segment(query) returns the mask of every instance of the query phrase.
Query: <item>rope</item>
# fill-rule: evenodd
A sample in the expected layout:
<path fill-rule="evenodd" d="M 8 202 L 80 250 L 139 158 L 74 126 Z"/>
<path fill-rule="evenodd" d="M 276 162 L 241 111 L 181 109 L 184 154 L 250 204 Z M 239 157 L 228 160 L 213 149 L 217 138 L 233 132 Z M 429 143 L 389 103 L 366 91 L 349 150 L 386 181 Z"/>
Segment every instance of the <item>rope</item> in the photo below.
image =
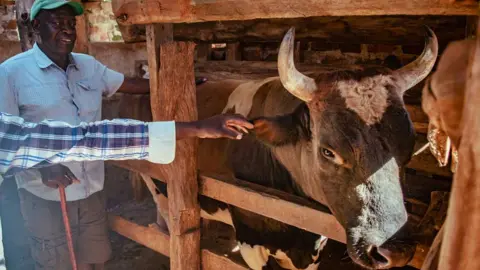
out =
<path fill-rule="evenodd" d="M 73 270 L 77 270 L 77 266 L 75 254 L 74 250 L 73 245 L 72 235 L 69 221 L 68 216 L 66 201 L 65 189 L 63 186 L 59 186 L 60 197 L 61 203 L 62 214 L 66 233 L 68 247 L 70 255 L 71 265 L 72 263 Z"/>

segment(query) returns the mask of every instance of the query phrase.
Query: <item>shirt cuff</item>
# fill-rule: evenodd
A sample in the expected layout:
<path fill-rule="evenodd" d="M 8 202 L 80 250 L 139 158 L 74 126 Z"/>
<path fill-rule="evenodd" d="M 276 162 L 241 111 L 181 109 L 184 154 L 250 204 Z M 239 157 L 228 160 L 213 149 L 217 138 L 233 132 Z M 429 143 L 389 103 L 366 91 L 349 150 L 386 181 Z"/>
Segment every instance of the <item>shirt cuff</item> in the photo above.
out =
<path fill-rule="evenodd" d="M 176 151 L 176 140 L 175 121 L 167 121 L 165 122 L 154 122 L 148 123 L 149 143 L 148 149 L 149 157 L 149 161 L 154 163 L 165 164 L 169 164 L 174 160 Z"/>

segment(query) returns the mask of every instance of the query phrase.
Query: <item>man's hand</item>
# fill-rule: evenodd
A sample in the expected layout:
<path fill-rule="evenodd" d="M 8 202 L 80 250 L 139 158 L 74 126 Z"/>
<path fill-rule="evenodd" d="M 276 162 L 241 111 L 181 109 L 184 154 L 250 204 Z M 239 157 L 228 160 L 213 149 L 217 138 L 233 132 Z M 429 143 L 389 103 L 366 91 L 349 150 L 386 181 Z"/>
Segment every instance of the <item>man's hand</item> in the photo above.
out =
<path fill-rule="evenodd" d="M 55 189 L 61 186 L 66 187 L 75 182 L 78 183 L 80 182 L 70 170 L 68 167 L 58 164 L 51 166 L 37 169 L 40 171 L 42 178 L 42 182 L 47 186 Z"/>
<path fill-rule="evenodd" d="M 206 119 L 188 123 L 182 123 L 180 122 L 176 123 L 176 127 L 177 139 L 183 139 L 189 137 L 208 138 L 212 139 L 223 138 L 234 139 L 238 140 L 242 139 L 244 133 L 248 133 L 248 129 L 253 129 L 253 124 L 251 123 L 241 115 L 231 115 L 223 114 L 221 115 L 217 115 Z"/>

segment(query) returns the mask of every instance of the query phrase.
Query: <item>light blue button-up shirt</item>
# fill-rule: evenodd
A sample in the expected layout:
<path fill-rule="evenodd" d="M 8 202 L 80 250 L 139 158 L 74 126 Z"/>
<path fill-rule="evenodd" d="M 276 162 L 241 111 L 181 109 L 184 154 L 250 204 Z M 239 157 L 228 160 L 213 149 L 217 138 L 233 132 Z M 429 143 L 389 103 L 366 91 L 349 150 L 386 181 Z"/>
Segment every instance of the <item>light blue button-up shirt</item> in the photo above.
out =
<path fill-rule="evenodd" d="M 39 122 L 45 119 L 59 120 L 72 124 L 76 124 L 101 120 L 101 114 L 102 96 L 111 96 L 118 90 L 124 80 L 124 75 L 108 68 L 91 56 L 83 54 L 72 53 L 70 57 L 70 64 L 65 71 L 52 62 L 35 43 L 32 49 L 12 57 L 0 65 L 0 111 L 19 116 L 30 122 Z M 104 161 L 94 161 L 92 162 L 74 162 L 62 163 L 72 171 L 81 183 L 70 185 L 66 190 L 67 200 L 72 201 L 86 198 L 92 194 L 103 189 L 104 183 Z M 58 190 L 47 187 L 42 183 L 40 172 L 34 169 L 15 175 L 19 188 L 23 188 L 37 196 L 47 200 L 59 201 L 59 195 Z"/>

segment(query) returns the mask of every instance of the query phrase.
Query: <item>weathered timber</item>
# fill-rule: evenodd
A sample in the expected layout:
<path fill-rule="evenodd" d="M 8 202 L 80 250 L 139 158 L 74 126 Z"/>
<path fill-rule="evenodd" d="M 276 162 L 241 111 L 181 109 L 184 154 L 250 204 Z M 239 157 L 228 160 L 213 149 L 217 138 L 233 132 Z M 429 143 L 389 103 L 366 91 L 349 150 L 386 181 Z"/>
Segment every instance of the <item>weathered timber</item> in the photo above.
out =
<path fill-rule="evenodd" d="M 147 198 L 147 194 L 146 189 L 140 174 L 136 172 L 130 171 L 129 174 L 130 181 L 133 192 L 133 196 L 135 201 L 139 202 L 142 201 Z"/>
<path fill-rule="evenodd" d="M 480 113 L 480 93 L 478 90 L 480 86 L 480 29 L 477 29 L 476 44 L 475 49 L 470 56 L 469 67 L 466 85 L 463 112 L 461 121 L 463 129 L 458 149 L 459 158 L 458 167 L 454 178 L 445 228 L 442 246 L 439 258 L 439 270 L 474 269 L 480 269 L 480 257 L 478 256 L 480 233 L 480 206 L 478 198 L 480 198 L 480 186 L 479 182 L 480 174 L 480 142 L 478 138 L 480 137 L 480 119 L 478 116 Z"/>
<path fill-rule="evenodd" d="M 227 44 L 226 61 L 237 61 L 241 60 L 240 42 L 233 42 L 233 43 L 229 43 Z"/>
<path fill-rule="evenodd" d="M 160 111 L 161 103 L 159 90 L 160 84 L 159 80 L 160 62 L 160 46 L 165 43 L 173 40 L 172 33 L 172 25 L 165 24 L 161 25 L 147 25 L 147 49 L 148 65 L 150 77 L 149 79 L 150 87 L 150 100 L 152 112 L 153 120 L 165 119 L 165 116 L 161 115 Z"/>
<path fill-rule="evenodd" d="M 159 230 L 154 226 L 147 227 L 139 225 L 119 216 L 109 214 L 108 219 L 109 223 L 109 227 L 114 231 L 157 252 L 170 257 L 169 236 Z"/>
<path fill-rule="evenodd" d="M 194 41 L 199 43 L 248 42 L 280 42 L 289 27 L 296 27 L 296 41 L 313 41 L 327 45 L 336 44 L 381 44 L 419 46 L 418 53 L 421 53 L 424 42 L 424 36 L 423 25 L 427 25 L 433 29 L 437 35 L 440 44 L 453 40 L 461 39 L 465 30 L 466 16 L 376 16 L 372 17 L 356 16 L 344 16 L 340 17 L 328 16 L 326 17 L 292 18 L 272 19 L 262 19 L 243 21 L 233 21 L 190 23 L 180 23 L 174 25 L 174 40 L 185 40 Z M 123 38 L 127 42 L 135 42 L 146 41 L 145 25 L 119 25 Z"/>
<path fill-rule="evenodd" d="M 77 16 L 76 17 L 76 31 L 77 33 L 76 40 L 74 48 L 74 52 L 88 54 L 89 44 L 89 37 L 88 24 L 85 13 L 81 15 Z M 82 1 L 80 0 L 73 0 L 73 1 L 82 3 Z"/>
<path fill-rule="evenodd" d="M 139 225 L 128 220 L 122 217 L 111 214 L 108 216 L 110 229 L 129 239 L 130 239 L 154 251 L 169 257 L 170 255 L 169 241 L 169 236 L 157 228 L 155 224 L 148 226 L 148 227 Z M 217 252 L 204 249 L 201 252 L 201 259 L 202 269 L 215 270 L 215 269 L 222 270 L 228 269 L 237 270 L 245 270 L 249 269 L 239 264 L 234 262 L 222 255 L 219 255 Z"/>
<path fill-rule="evenodd" d="M 152 178 L 148 175 L 139 173 L 139 174 L 143 180 L 150 192 L 156 205 L 157 211 L 157 225 L 161 228 L 166 231 L 169 231 L 168 226 L 168 203 L 167 199 L 162 193 L 158 192 L 157 188 Z"/>
<path fill-rule="evenodd" d="M 414 1 L 407 1 L 385 0 L 377 1 L 373 0 L 353 1 L 355 0 L 333 1 L 322 0 L 316 1 L 300 0 L 296 1 L 276 0 L 239 0 L 235 1 L 223 0 L 197 1 L 149 0 L 145 1 L 127 0 L 112 0 L 113 13 L 121 24 L 179 23 L 183 22 L 187 23 L 209 21 L 249 20 L 263 18 L 296 18 L 316 16 L 363 16 L 386 15 L 476 15 L 478 7 L 477 2 L 465 1 L 422 0 Z"/>
<path fill-rule="evenodd" d="M 415 229 L 418 235 L 417 242 L 422 244 L 417 246 L 417 253 L 421 251 L 418 248 L 420 246 L 423 255 L 422 260 L 417 262 L 418 256 L 411 261 L 412 264 L 418 265 L 424 267 L 432 264 L 431 252 L 437 248 L 438 243 L 434 242 L 437 238 L 435 236 L 442 233 L 441 229 L 445 220 L 448 204 L 449 192 L 444 192 L 436 191 L 431 193 L 431 201 L 426 213 Z M 435 270 L 433 268 L 429 270 Z"/>
<path fill-rule="evenodd" d="M 192 121 L 197 119 L 196 96 L 194 77 L 193 59 L 195 44 L 190 42 L 172 42 L 172 25 L 149 25 L 147 34 L 148 38 L 147 48 L 149 59 L 149 71 L 152 76 L 150 84 L 151 90 L 151 103 L 153 120 L 161 121 L 163 120 Z M 176 142 L 176 159 L 170 164 L 158 167 L 163 170 L 163 177 L 168 183 L 167 188 L 170 200 L 169 207 L 169 217 L 170 249 L 172 250 L 170 264 L 172 269 L 184 270 L 189 269 L 200 269 L 200 211 L 197 199 L 198 189 L 196 172 L 197 140 L 190 139 Z"/>
<path fill-rule="evenodd" d="M 17 27 L 19 34 L 20 42 L 22 51 L 26 51 L 32 48 L 34 43 L 35 43 L 35 39 L 33 29 L 30 20 L 30 11 L 33 4 L 35 0 L 15 0 L 16 17 Z"/>
<path fill-rule="evenodd" d="M 200 194 L 262 215 L 268 217 L 281 221 L 290 225 L 298 227 L 311 232 L 326 235 L 335 240 L 341 242 L 346 242 L 344 230 L 335 218 L 329 213 L 328 209 L 295 196 L 269 188 L 265 188 L 245 181 L 237 180 L 233 182 L 229 182 L 219 177 L 214 178 L 204 175 L 200 175 Z M 274 209 L 281 209 L 281 211 L 274 211 Z M 241 197 L 237 194 L 243 194 Z"/>
<path fill-rule="evenodd" d="M 438 269 L 438 265 L 441 248 L 442 244 L 442 240 L 444 235 L 444 226 L 443 224 L 440 230 L 437 234 L 426 256 L 423 264 L 421 268 L 421 270 L 436 270 Z"/>

